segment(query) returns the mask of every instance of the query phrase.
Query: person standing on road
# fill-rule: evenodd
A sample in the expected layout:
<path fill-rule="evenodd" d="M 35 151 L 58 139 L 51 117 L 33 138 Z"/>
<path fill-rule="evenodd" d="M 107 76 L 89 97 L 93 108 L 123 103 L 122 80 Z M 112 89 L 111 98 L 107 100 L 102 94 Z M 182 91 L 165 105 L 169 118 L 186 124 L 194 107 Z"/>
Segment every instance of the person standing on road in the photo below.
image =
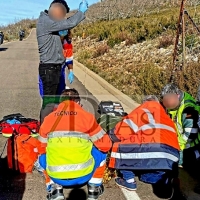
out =
<path fill-rule="evenodd" d="M 59 36 L 65 36 L 66 32 L 65 30 L 71 29 L 78 25 L 81 21 L 85 19 L 85 13 L 88 9 L 88 5 L 87 1 L 82 1 L 79 7 L 79 11 L 75 13 L 71 18 L 65 19 L 66 13 L 69 13 L 69 8 L 65 0 L 54 0 L 51 4 L 48 11 L 41 12 L 38 21 L 36 29 L 37 35 L 38 45 L 40 57 L 39 72 L 39 78 L 40 94 L 43 99 L 42 108 L 40 114 L 40 119 L 42 123 L 44 119 L 48 114 L 52 112 L 52 109 L 57 101 L 56 97 L 60 79 L 61 71 L 62 66 L 65 61 L 63 54 L 63 49 L 61 41 Z"/>

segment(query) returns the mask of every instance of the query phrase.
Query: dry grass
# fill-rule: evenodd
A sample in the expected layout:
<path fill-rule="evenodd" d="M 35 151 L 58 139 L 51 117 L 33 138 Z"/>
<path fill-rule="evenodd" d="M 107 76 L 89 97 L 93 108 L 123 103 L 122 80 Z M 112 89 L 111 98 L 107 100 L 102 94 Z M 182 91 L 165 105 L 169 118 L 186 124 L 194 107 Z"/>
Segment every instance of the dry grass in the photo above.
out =
<path fill-rule="evenodd" d="M 103 44 L 99 46 L 94 53 L 93 56 L 95 58 L 105 54 L 106 53 L 110 52 L 109 51 L 109 46 L 107 44 Z"/>
<path fill-rule="evenodd" d="M 9 41 L 10 41 L 14 40 L 19 39 L 19 31 L 20 29 L 25 30 L 25 37 L 28 36 L 31 30 L 31 29 L 36 27 L 36 20 L 34 19 L 24 19 L 15 23 L 10 24 L 7 26 L 0 26 L 0 32 L 1 30 L 4 34 L 5 35 L 4 40 Z"/>
<path fill-rule="evenodd" d="M 165 35 L 160 38 L 158 48 L 165 48 L 169 47 L 169 46 L 174 44 L 174 37 L 170 35 Z"/>

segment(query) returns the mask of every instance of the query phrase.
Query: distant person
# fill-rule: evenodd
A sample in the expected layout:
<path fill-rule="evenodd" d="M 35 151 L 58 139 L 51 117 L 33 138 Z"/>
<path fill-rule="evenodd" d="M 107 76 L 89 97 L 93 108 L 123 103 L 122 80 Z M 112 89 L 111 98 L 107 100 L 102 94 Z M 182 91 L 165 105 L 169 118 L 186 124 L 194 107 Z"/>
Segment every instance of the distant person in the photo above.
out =
<path fill-rule="evenodd" d="M 4 35 L 2 31 L 0 31 L 0 44 L 3 44 L 4 39 Z"/>
<path fill-rule="evenodd" d="M 81 21 L 85 19 L 84 13 L 88 10 L 88 3 L 85 1 L 81 2 L 79 7 L 79 11 L 75 13 L 71 18 L 65 19 L 66 15 L 70 10 L 65 0 L 54 0 L 51 4 L 48 11 L 41 12 L 38 21 L 36 30 L 37 34 L 38 45 L 40 57 L 39 71 L 40 93 L 43 99 L 42 107 L 40 116 L 41 124 L 43 121 L 45 116 L 46 116 L 52 111 L 52 107 L 54 107 L 54 103 L 57 103 L 56 97 L 58 90 L 62 66 L 65 61 L 62 44 L 60 38 L 66 35 L 66 31 L 73 28 L 78 25 Z"/>
<path fill-rule="evenodd" d="M 25 31 L 24 30 L 20 30 L 19 33 L 19 40 L 22 41 L 25 36 Z"/>

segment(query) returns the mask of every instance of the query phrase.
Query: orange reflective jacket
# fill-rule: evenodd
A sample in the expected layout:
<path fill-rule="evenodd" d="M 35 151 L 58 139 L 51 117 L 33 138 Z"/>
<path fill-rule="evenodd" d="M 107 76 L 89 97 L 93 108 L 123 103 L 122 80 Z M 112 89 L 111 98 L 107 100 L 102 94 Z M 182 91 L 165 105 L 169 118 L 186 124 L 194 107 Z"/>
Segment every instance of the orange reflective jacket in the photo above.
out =
<path fill-rule="evenodd" d="M 84 133 L 88 138 L 90 142 L 94 144 L 100 151 L 107 152 L 111 147 L 112 143 L 109 137 L 105 132 L 98 124 L 92 114 L 84 110 L 81 106 L 76 103 L 72 101 L 65 101 L 58 105 L 58 106 L 56 110 L 46 117 L 42 125 L 41 126 L 39 133 L 39 140 L 41 143 L 40 154 L 46 153 L 46 148 L 48 141 L 48 136 L 51 132 L 51 134 L 60 132 L 61 133 L 73 133 L 80 134 L 80 139 Z M 66 143 L 66 147 L 67 149 L 67 145 Z"/>
<path fill-rule="evenodd" d="M 175 126 L 173 122 L 165 112 L 162 106 L 157 102 L 151 102 L 147 102 L 143 104 L 130 113 L 128 116 L 124 117 L 123 121 L 117 124 L 112 137 L 116 141 L 112 149 L 111 157 L 109 166 L 112 168 L 123 169 L 131 169 L 148 170 L 155 169 L 162 170 L 166 169 L 171 171 L 175 164 L 177 165 L 179 158 L 179 146 Z"/>

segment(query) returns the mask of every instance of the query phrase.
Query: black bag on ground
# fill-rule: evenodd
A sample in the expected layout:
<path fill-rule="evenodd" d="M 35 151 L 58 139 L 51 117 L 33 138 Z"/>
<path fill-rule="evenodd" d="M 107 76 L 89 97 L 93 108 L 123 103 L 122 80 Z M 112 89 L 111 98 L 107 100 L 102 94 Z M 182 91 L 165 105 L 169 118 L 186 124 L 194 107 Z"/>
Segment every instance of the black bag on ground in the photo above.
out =
<path fill-rule="evenodd" d="M 121 104 L 117 102 L 107 101 L 101 101 L 98 107 L 98 111 L 100 115 L 101 115 L 97 121 L 101 127 L 102 127 L 105 132 L 107 132 L 115 127 L 117 123 L 123 120 L 123 116 L 125 116 L 128 114 L 126 113 L 125 113 L 123 108 Z"/>

